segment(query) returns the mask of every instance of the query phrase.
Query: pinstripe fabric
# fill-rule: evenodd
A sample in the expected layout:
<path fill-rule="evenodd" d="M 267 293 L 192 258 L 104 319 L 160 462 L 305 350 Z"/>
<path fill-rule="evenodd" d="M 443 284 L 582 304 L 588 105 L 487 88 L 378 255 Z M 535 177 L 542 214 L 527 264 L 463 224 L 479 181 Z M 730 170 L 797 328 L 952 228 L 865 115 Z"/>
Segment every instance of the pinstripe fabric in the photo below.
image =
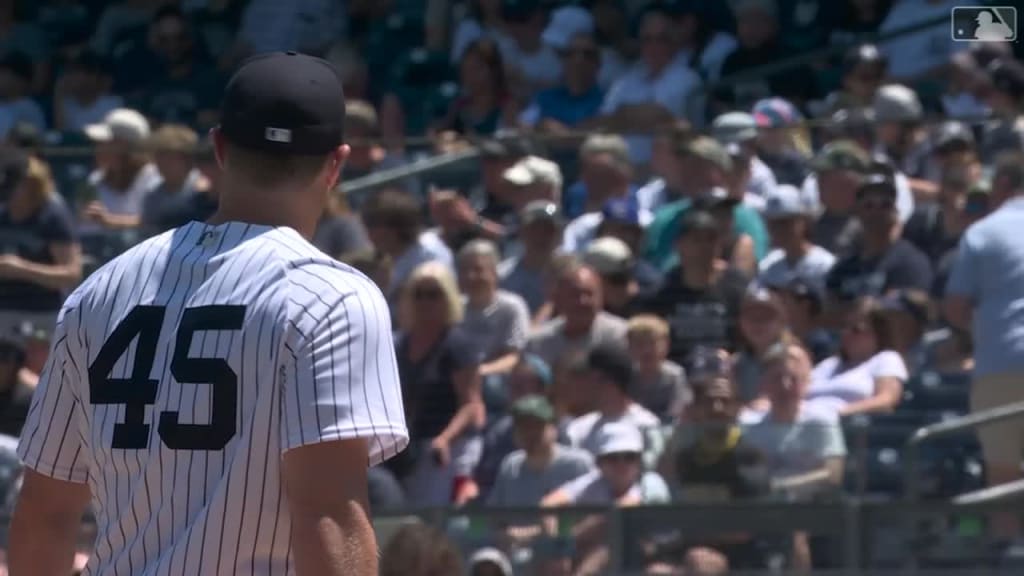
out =
<path fill-rule="evenodd" d="M 99 525 L 99 536 L 86 575 L 290 574 L 290 520 L 280 481 L 280 458 L 283 451 L 322 441 L 360 437 L 369 440 L 371 466 L 395 455 L 408 443 L 388 308 L 376 285 L 358 272 L 323 255 L 291 229 L 230 223 L 214 226 L 194 222 L 140 244 L 94 273 L 69 297 L 58 318 L 52 351 L 36 392 L 18 453 L 33 470 L 63 480 L 90 484 Z M 159 307 L 162 321 L 151 354 L 150 374 L 133 374 L 148 345 L 142 333 L 132 339 L 107 375 L 88 376 L 104 343 L 137 306 Z M 138 448 L 112 448 L 118 429 L 132 418 L 129 405 L 96 400 L 97 389 L 125 379 L 133 387 L 146 378 L 156 382 L 155 401 L 142 407 L 145 437 Z M 244 306 L 238 329 L 198 329 L 181 341 L 185 315 L 201 316 L 214 306 L 236 312 Z M 229 406 L 223 398 L 234 398 L 235 421 L 223 420 L 229 438 L 221 448 L 215 441 L 214 406 Z M 235 378 L 234 395 L 216 385 L 215 359 L 223 360 Z M 168 444 L 200 443 L 203 449 L 170 448 Z M 197 439 L 182 431 L 192 427 L 205 430 Z M 193 369 L 191 378 L 176 379 L 188 369 Z M 175 350 L 180 342 L 188 342 L 188 351 Z"/>

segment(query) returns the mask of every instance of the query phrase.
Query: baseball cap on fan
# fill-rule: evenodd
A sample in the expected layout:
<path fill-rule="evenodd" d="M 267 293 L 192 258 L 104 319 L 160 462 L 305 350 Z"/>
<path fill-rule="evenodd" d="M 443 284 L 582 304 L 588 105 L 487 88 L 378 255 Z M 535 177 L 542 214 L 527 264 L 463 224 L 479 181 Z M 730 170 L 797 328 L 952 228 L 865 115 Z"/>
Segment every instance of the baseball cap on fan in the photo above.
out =
<path fill-rule="evenodd" d="M 148 139 L 150 135 L 150 125 L 147 119 L 138 111 L 127 108 L 119 108 L 107 113 L 102 122 L 85 126 L 84 131 L 87 137 L 94 142 L 120 142 L 132 144 L 141 143 Z"/>
<path fill-rule="evenodd" d="M 255 56 L 245 61 L 228 82 L 220 111 L 220 131 L 230 142 L 240 147 L 264 152 L 314 156 L 331 152 L 343 143 L 345 108 L 341 77 L 336 68 L 323 59 L 293 52 L 276 52 Z"/>

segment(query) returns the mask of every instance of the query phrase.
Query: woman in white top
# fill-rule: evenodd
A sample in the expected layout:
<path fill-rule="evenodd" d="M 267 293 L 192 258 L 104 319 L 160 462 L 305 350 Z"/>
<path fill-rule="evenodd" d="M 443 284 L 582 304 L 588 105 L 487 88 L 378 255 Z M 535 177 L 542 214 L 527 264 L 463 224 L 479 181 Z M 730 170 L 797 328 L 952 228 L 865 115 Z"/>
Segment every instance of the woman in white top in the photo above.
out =
<path fill-rule="evenodd" d="M 886 317 L 875 301 L 867 299 L 855 303 L 847 315 L 841 334 L 840 349 L 838 355 L 825 359 L 814 368 L 805 400 L 815 408 L 842 416 L 859 413 L 891 411 L 899 404 L 902 394 L 902 387 L 908 376 L 906 366 L 900 354 L 891 349 L 889 329 Z"/>

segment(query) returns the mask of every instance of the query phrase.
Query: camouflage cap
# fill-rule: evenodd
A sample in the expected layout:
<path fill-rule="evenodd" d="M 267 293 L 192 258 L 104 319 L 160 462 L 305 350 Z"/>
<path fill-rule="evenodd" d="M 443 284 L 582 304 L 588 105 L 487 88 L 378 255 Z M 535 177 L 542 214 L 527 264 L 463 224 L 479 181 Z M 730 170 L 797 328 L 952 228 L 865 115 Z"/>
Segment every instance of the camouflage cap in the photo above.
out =
<path fill-rule="evenodd" d="M 815 171 L 838 170 L 847 170 L 860 173 L 865 173 L 871 169 L 871 157 L 862 147 L 852 140 L 837 140 L 826 145 L 813 160 L 812 166 Z"/>
<path fill-rule="evenodd" d="M 554 422 L 556 414 L 553 407 L 549 401 L 543 395 L 535 394 L 531 394 L 520 399 L 513 404 L 511 408 L 512 415 L 518 417 L 532 417 L 547 422 Z"/>
<path fill-rule="evenodd" d="M 724 171 L 731 171 L 733 167 L 733 162 L 726 148 L 714 139 L 706 136 L 697 136 L 687 140 L 678 147 L 678 153 L 684 155 L 691 155 L 710 162 L 714 164 Z"/>

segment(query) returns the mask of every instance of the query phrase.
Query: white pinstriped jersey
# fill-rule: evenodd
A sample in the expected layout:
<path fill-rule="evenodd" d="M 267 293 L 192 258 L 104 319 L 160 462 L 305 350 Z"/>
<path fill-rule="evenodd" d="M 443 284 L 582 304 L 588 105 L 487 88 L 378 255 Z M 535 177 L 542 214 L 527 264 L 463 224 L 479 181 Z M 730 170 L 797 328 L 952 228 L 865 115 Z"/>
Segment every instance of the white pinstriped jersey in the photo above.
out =
<path fill-rule="evenodd" d="M 89 277 L 68 299 L 59 316 L 50 357 L 35 394 L 18 452 L 30 468 L 60 480 L 89 483 L 100 531 L 86 574 L 97 576 L 244 574 L 290 575 L 290 519 L 280 480 L 280 461 L 283 451 L 317 442 L 356 437 L 368 439 L 371 466 L 397 454 L 408 442 L 387 304 L 375 285 L 361 274 L 321 253 L 293 230 L 233 222 L 215 226 L 194 222 L 139 244 Z"/>

